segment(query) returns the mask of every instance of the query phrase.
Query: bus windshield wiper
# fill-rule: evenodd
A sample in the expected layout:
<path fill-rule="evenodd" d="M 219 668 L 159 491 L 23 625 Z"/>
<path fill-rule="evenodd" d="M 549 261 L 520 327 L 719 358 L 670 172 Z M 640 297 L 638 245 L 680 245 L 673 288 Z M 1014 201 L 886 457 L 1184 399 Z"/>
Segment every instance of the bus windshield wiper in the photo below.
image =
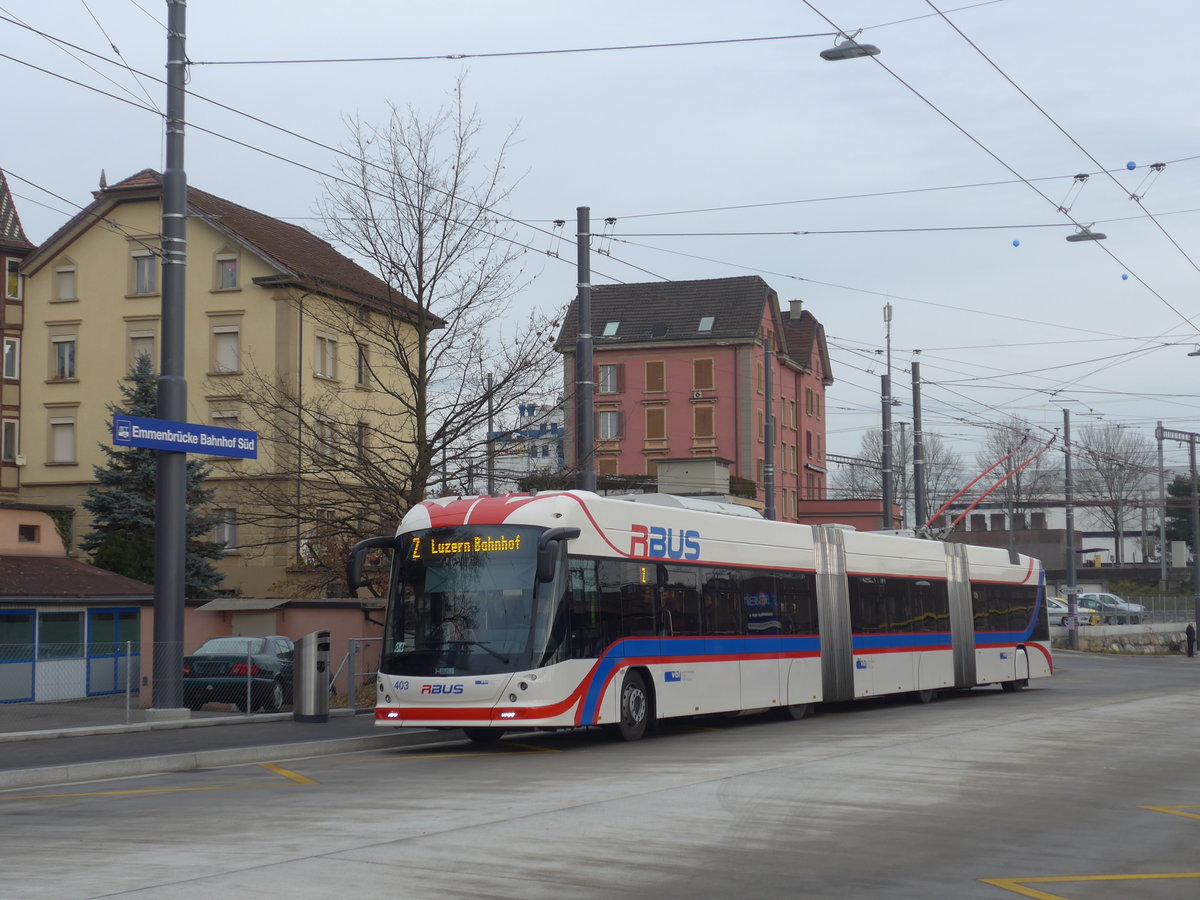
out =
<path fill-rule="evenodd" d="M 446 643 L 453 645 L 459 644 L 476 646 L 480 647 L 506 665 L 509 665 L 509 659 L 487 646 L 487 642 L 483 642 L 470 640 L 451 640 Z"/>

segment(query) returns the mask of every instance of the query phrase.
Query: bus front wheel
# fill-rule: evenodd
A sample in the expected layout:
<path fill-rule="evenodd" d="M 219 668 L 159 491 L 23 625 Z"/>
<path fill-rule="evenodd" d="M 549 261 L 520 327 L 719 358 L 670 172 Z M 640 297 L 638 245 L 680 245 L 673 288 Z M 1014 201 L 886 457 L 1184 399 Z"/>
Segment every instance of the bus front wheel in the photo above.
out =
<path fill-rule="evenodd" d="M 482 745 L 491 745 L 499 742 L 504 733 L 504 729 L 484 727 L 469 727 L 463 729 L 466 737 L 474 743 Z"/>
<path fill-rule="evenodd" d="M 626 674 L 622 684 L 620 700 L 620 719 L 616 727 L 618 735 L 625 741 L 636 741 L 643 737 L 648 727 L 650 711 L 650 701 L 644 679 L 639 672 L 630 670 Z"/>

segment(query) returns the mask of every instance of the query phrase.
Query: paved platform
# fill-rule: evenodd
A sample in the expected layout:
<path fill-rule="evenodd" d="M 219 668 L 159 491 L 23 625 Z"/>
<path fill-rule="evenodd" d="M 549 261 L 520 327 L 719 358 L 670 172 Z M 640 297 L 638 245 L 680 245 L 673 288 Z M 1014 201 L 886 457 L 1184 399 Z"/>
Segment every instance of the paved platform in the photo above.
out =
<path fill-rule="evenodd" d="M 130 722 L 114 722 L 113 701 L 84 701 L 23 705 L 25 709 L 6 708 L 0 716 L 0 790 L 289 759 L 446 740 L 447 733 L 423 729 L 386 729 L 375 727 L 372 711 L 333 710 L 326 723 L 298 722 L 290 712 L 250 716 L 208 709 L 185 718 L 157 718 L 143 710 L 131 711 Z"/>

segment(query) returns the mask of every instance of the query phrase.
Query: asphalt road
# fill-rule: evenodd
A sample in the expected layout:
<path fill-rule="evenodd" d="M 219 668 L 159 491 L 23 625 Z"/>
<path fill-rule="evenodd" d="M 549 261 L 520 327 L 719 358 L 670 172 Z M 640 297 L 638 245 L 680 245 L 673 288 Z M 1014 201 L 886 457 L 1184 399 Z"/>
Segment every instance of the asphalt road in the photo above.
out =
<path fill-rule="evenodd" d="M 458 741 L 0 793 L 0 898 L 210 898 L 214 896 L 404 898 L 712 897 L 927 898 L 1193 898 L 1200 889 L 1200 659 L 1058 655 L 1057 675 L 1015 695 L 990 688 L 946 695 L 926 707 L 899 699 L 829 707 L 798 723 L 747 717 L 673 724 L 638 744 L 621 744 L 592 732 L 511 736 L 492 751 Z"/>

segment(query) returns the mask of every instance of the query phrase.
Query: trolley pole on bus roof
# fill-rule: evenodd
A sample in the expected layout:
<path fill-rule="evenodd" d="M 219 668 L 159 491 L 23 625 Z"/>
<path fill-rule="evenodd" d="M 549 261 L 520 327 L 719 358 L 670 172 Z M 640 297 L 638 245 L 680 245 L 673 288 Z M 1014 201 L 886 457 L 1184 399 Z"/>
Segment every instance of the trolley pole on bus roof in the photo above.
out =
<path fill-rule="evenodd" d="M 593 344 L 591 329 L 590 235 L 590 207 L 577 207 L 577 323 L 575 400 L 576 408 L 576 489 L 596 491 L 596 479 L 594 457 L 595 434 L 594 415 Z"/>

